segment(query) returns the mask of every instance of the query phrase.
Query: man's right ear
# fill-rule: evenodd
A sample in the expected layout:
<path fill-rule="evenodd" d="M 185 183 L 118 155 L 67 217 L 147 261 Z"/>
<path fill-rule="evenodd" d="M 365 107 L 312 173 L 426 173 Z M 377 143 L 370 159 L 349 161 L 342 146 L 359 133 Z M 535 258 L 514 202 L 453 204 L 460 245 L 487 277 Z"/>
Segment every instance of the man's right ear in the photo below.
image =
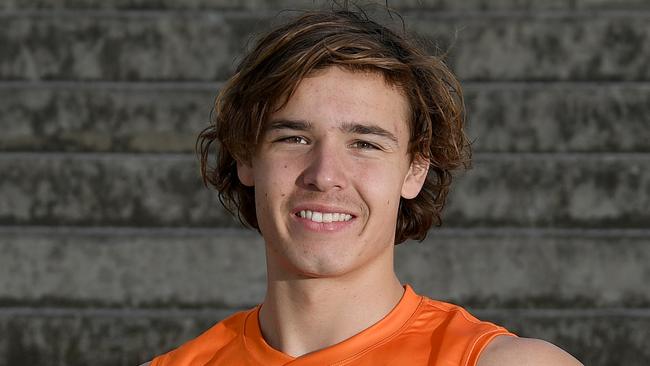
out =
<path fill-rule="evenodd" d="M 237 161 L 237 172 L 239 180 L 244 186 L 253 187 L 254 185 L 254 180 L 253 171 L 252 167 L 250 163 L 244 163 L 238 160 Z"/>

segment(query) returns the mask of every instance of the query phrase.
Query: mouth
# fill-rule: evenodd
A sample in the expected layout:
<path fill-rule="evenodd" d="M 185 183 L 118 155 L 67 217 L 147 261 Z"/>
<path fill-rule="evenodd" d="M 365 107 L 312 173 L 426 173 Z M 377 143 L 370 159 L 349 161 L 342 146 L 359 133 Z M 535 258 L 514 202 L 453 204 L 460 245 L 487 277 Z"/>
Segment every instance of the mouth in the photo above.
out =
<path fill-rule="evenodd" d="M 326 212 L 306 210 L 301 210 L 295 213 L 296 216 L 313 222 L 320 223 L 345 222 L 350 221 L 354 216 L 350 214 L 341 212 Z"/>
<path fill-rule="evenodd" d="M 346 231 L 353 227 L 357 217 L 355 213 L 345 208 L 331 205 L 316 203 L 302 204 L 292 210 L 293 222 L 300 228 L 311 232 L 322 233 L 334 233 Z"/>

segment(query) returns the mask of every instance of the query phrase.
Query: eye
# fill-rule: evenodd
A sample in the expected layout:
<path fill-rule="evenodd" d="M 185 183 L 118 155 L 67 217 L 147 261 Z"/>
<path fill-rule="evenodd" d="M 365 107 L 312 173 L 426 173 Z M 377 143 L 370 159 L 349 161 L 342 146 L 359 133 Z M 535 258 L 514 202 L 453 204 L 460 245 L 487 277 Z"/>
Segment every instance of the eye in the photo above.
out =
<path fill-rule="evenodd" d="M 358 149 L 365 150 L 379 150 L 381 149 L 377 146 L 373 144 L 366 141 L 357 141 L 353 143 L 352 146 Z"/>
<path fill-rule="evenodd" d="M 300 136 L 290 136 L 288 137 L 284 137 L 277 140 L 275 141 L 280 142 L 282 142 L 292 144 L 304 144 L 304 145 L 308 144 L 308 142 L 304 137 Z"/>

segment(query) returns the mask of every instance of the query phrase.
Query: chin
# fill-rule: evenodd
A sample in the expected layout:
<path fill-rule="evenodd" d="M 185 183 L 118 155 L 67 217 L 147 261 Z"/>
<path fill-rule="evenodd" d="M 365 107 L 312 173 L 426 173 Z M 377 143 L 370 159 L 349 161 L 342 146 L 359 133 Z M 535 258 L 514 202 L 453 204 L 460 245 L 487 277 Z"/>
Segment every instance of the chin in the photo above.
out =
<path fill-rule="evenodd" d="M 278 258 L 269 258 L 270 265 L 278 268 L 279 274 L 288 277 L 311 278 L 340 277 L 354 270 L 357 266 L 352 262 L 340 255 L 340 251 L 333 250 L 327 253 L 315 253 L 313 250 L 305 249 L 298 252 L 285 252 L 285 257 L 277 261 Z M 277 267 L 275 263 L 281 264 Z"/>
<path fill-rule="evenodd" d="M 354 265 L 343 260 L 340 255 L 338 256 L 333 254 L 331 255 L 312 255 L 308 258 L 298 258 L 292 263 L 298 274 L 303 276 L 312 278 L 331 277 L 341 276 L 350 270 Z"/>

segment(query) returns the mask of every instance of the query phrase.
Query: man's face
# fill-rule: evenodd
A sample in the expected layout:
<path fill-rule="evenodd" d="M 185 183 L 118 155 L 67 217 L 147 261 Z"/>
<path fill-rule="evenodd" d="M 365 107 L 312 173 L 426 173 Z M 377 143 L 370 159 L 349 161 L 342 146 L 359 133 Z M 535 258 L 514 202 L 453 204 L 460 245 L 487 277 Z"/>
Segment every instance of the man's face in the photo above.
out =
<path fill-rule="evenodd" d="M 407 151 L 409 139 L 407 100 L 399 90 L 386 84 L 382 76 L 375 73 L 350 72 L 336 67 L 330 67 L 304 79 L 284 108 L 272 114 L 264 127 L 263 136 L 250 164 L 238 164 L 239 177 L 243 184 L 255 187 L 255 199 L 259 227 L 266 243 L 269 275 L 287 277 L 326 277 L 339 276 L 374 266 L 390 266 L 391 271 L 396 221 L 400 197 L 413 198 L 419 191 L 426 175 L 426 169 L 412 167 Z"/>

